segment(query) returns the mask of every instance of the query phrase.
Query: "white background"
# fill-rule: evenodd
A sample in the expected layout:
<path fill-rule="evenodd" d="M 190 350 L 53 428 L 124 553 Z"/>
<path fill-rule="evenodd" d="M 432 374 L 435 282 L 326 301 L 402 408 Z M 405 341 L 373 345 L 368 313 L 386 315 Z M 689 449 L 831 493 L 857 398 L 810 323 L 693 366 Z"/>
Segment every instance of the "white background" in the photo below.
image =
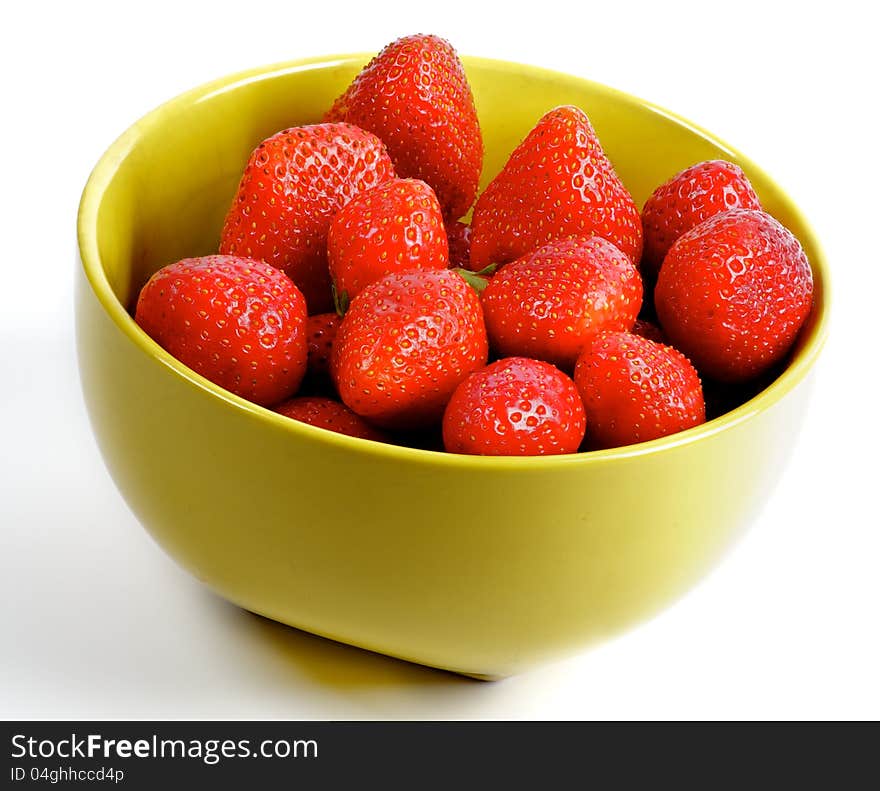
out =
<path fill-rule="evenodd" d="M 873 718 L 880 716 L 880 587 L 877 503 L 878 295 L 876 79 L 880 70 L 865 4 L 837 2 L 815 11 L 815 3 L 541 3 L 528 7 L 515 3 L 381 3 L 163 3 L 7 3 L 0 28 L 2 180 L 0 213 L 0 715 L 5 717 L 236 718 Z M 159 550 L 131 516 L 102 466 L 81 402 L 72 337 L 72 286 L 75 210 L 91 165 L 120 132 L 155 105 L 194 85 L 243 68 L 311 55 L 378 49 L 393 38 L 411 32 L 439 32 L 466 53 L 538 64 L 591 78 L 647 98 L 695 120 L 753 157 L 788 189 L 814 224 L 834 270 L 832 337 L 820 364 L 811 409 L 794 457 L 777 491 L 752 530 L 705 582 L 655 620 L 585 654 L 497 683 L 477 683 L 331 643 L 245 614 L 209 594 Z"/>

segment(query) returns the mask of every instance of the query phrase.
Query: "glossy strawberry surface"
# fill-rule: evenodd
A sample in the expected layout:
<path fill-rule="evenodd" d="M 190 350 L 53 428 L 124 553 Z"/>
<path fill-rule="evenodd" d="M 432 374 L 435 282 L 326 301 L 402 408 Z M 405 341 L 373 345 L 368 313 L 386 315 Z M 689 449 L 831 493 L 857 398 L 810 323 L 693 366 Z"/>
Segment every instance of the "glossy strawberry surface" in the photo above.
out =
<path fill-rule="evenodd" d="M 641 266 L 644 273 L 655 278 L 670 247 L 681 235 L 711 216 L 735 208 L 761 209 L 760 202 L 750 182 L 740 167 L 724 160 L 712 160 L 699 163 L 684 170 L 656 189 L 646 202 L 641 213 L 644 236 L 644 248 Z"/>
<path fill-rule="evenodd" d="M 460 221 L 454 221 L 446 223 L 446 228 L 449 252 L 450 266 L 460 268 L 469 268 L 470 260 L 470 242 L 471 230 L 470 225 Z"/>
<path fill-rule="evenodd" d="M 471 269 L 478 270 L 490 264 L 503 264 L 520 257 L 549 241 L 574 234 L 587 235 L 594 233 L 614 243 L 634 264 L 638 263 L 642 247 L 642 231 L 638 209 L 607 157 L 586 114 L 575 106 L 561 106 L 547 113 L 514 151 L 502 170 L 479 197 L 473 213 L 471 244 Z"/>
<path fill-rule="evenodd" d="M 333 215 L 358 193 L 381 184 L 394 176 L 393 166 L 382 142 L 372 134 L 347 124 L 321 124 L 284 130 L 263 141 L 250 156 L 225 221 L 220 242 L 220 253 L 261 259 L 285 272 L 303 292 L 311 314 L 329 310 L 332 304 L 326 246 L 329 227 Z"/>
<path fill-rule="evenodd" d="M 583 400 L 588 424 L 586 444 L 591 449 L 613 448 L 656 439 L 705 422 L 705 408 L 699 376 L 686 357 L 673 348 L 630 333 L 602 332 L 592 338 L 579 358 L 575 368 L 574 381 Z"/>
<path fill-rule="evenodd" d="M 483 142 L 473 97 L 463 66 L 454 49 L 446 40 L 433 35 L 413 35 L 401 38 L 386 46 L 359 74 L 326 115 L 327 121 L 346 121 L 373 132 L 383 140 L 401 177 L 421 179 L 431 185 L 438 197 L 445 216 L 454 221 L 465 214 L 474 201 L 482 168 Z"/>
<path fill-rule="evenodd" d="M 296 392 L 306 370 L 306 305 L 302 294 L 285 274 L 261 261 L 221 255 L 179 260 L 157 271 L 142 289 L 136 306 L 135 319 L 141 328 L 172 355 L 202 376 L 236 394 L 261 405 L 272 405 Z"/>
<path fill-rule="evenodd" d="M 388 275 L 364 289 L 353 301 L 340 326 L 333 349 L 331 371 L 342 401 L 358 414 L 383 427 L 402 429 L 421 428 L 439 420 L 454 389 L 470 372 L 486 364 L 488 345 L 479 299 L 475 291 L 455 272 L 448 270 L 417 270 Z"/>
<path fill-rule="evenodd" d="M 516 261 L 502 267 L 490 280 L 481 297 L 491 347 L 501 356 L 525 356 L 548 361 L 570 371 L 589 336 L 603 329 L 630 330 L 641 307 L 642 292 L 641 279 L 633 263 L 609 241 L 597 236 L 587 237 L 570 237 L 553 241 Z"/>
<path fill-rule="evenodd" d="M 340 316 L 336 312 L 312 315 L 308 317 L 307 326 L 307 347 L 308 351 L 307 366 L 309 374 L 320 376 L 325 376 L 329 374 L 330 359 L 332 348 L 341 320 Z"/>
<path fill-rule="evenodd" d="M 449 249 L 440 206 L 433 191 L 425 182 L 414 179 L 394 179 L 356 196 L 333 217 L 328 234 L 328 255 L 331 278 L 337 293 L 351 300 L 366 286 L 390 272 L 417 269 L 446 269 L 449 264 Z"/>
<path fill-rule="evenodd" d="M 584 408 L 577 390 L 571 379 L 551 364 L 531 359 L 515 357 L 497 361 L 469 375 L 456 389 L 444 413 L 443 424 L 444 447 L 448 452 L 476 455 L 533 456 L 572 453 L 577 451 L 584 436 L 585 426 Z"/>
<path fill-rule="evenodd" d="M 277 406 L 274 411 L 285 416 L 314 426 L 345 435 L 387 443 L 388 438 L 386 434 L 372 426 L 341 403 L 328 398 L 317 396 L 304 396 L 291 399 Z"/>
<path fill-rule="evenodd" d="M 784 357 L 793 344 L 811 309 L 813 288 L 812 273 L 806 256 L 798 240 L 776 220 L 762 211 L 735 209 L 712 217 L 690 230 L 676 241 L 665 258 L 654 294 L 656 310 L 664 332 L 674 346 L 686 354 L 703 374 L 721 381 L 736 382 L 758 376 Z"/>

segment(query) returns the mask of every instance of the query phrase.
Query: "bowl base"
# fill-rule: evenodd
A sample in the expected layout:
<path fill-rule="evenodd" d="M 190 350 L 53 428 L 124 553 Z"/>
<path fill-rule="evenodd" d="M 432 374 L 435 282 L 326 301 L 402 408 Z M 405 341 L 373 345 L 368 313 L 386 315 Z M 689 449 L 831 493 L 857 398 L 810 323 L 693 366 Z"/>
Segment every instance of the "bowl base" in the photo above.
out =
<path fill-rule="evenodd" d="M 344 646 L 357 649 L 366 653 L 386 658 L 391 661 L 401 661 L 418 667 L 427 668 L 431 670 L 484 682 L 500 681 L 510 676 L 493 674 L 470 672 L 426 663 L 401 655 L 378 650 L 365 645 L 347 641 L 327 634 L 283 621 L 260 612 L 258 610 L 238 605 L 242 611 L 280 626 L 299 631 Z"/>

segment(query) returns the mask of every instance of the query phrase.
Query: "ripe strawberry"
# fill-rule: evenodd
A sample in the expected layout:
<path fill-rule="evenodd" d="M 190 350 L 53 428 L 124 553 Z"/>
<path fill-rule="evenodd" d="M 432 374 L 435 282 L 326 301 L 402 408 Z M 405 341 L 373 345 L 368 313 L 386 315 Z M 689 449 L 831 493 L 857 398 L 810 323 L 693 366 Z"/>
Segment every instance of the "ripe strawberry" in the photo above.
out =
<path fill-rule="evenodd" d="M 308 359 L 307 368 L 309 373 L 318 376 L 325 376 L 329 374 L 329 367 L 331 352 L 341 319 L 336 312 L 313 315 L 308 317 L 307 326 L 307 339 Z"/>
<path fill-rule="evenodd" d="M 642 294 L 641 278 L 631 260 L 610 242 L 598 236 L 587 237 L 569 237 L 553 241 L 533 252 L 501 268 L 491 279 L 482 294 L 482 303 L 487 330 L 492 348 L 502 356 L 527 356 L 550 362 L 570 371 L 589 336 L 603 329 L 630 330 L 640 309 Z"/>
<path fill-rule="evenodd" d="M 457 219 L 467 212 L 475 198 L 482 166 L 483 144 L 472 93 L 462 65 L 454 49 L 447 41 L 432 35 L 414 35 L 399 39 L 385 47 L 359 74 L 327 114 L 326 121 L 343 121 L 354 124 L 379 136 L 387 146 L 399 176 L 424 180 L 435 190 L 446 218 Z"/>
<path fill-rule="evenodd" d="M 631 333 L 653 341 L 658 343 L 665 344 L 666 340 L 661 329 L 657 325 L 650 321 L 643 319 L 637 319 L 631 329 Z"/>
<path fill-rule="evenodd" d="M 136 307 L 135 320 L 146 333 L 176 358 L 204 377 L 238 395 L 261 405 L 270 405 L 290 396 L 297 390 L 306 370 L 306 307 L 304 297 L 286 275 L 261 261 L 221 255 L 213 255 L 200 258 L 183 259 L 156 272 L 142 289 Z"/>
<path fill-rule="evenodd" d="M 352 299 L 366 286 L 393 271 L 416 269 L 446 269 L 449 264 L 449 250 L 441 212 L 435 193 L 425 182 L 413 179 L 392 179 L 353 198 L 332 220 L 328 236 L 328 255 L 331 277 L 337 294 Z"/>
<path fill-rule="evenodd" d="M 492 263 L 501 264 L 511 261 L 552 240 L 575 234 L 586 236 L 594 233 L 612 242 L 637 265 L 642 247 L 642 233 L 638 209 L 607 158 L 586 115 L 574 106 L 562 106 L 547 113 L 514 151 L 503 168 L 478 199 L 473 215 L 471 247 L 471 269 L 479 270 Z"/>
<path fill-rule="evenodd" d="M 642 212 L 642 222 L 644 233 L 644 250 L 641 264 L 643 273 L 655 278 L 670 247 L 681 235 L 711 216 L 735 208 L 761 209 L 760 202 L 746 175 L 738 166 L 723 160 L 700 162 L 684 170 L 656 189 L 646 202 Z"/>
<path fill-rule="evenodd" d="M 747 209 L 734 209 L 710 218 L 681 236 L 672 246 L 661 269 L 655 293 L 655 304 L 662 328 L 672 343 L 690 358 L 700 371 L 709 377 L 728 382 L 744 381 L 764 372 L 788 352 L 811 309 L 813 284 L 811 271 L 805 254 L 796 238 L 776 220 L 764 212 Z"/>
<path fill-rule="evenodd" d="M 285 416 L 314 426 L 350 436 L 382 442 L 389 442 L 387 435 L 375 428 L 338 401 L 318 396 L 305 396 L 291 399 L 276 407 L 274 411 Z"/>
<path fill-rule="evenodd" d="M 394 177 L 393 167 L 382 142 L 372 134 L 346 124 L 321 124 L 284 130 L 262 142 L 251 155 L 239 184 L 238 191 L 225 220 L 220 243 L 220 253 L 258 258 L 284 271 L 304 293 L 311 313 L 331 310 L 332 304 L 326 249 L 326 238 L 332 216 L 358 193 Z"/>
<path fill-rule="evenodd" d="M 699 376 L 687 359 L 673 348 L 630 333 L 616 332 L 602 332 L 592 338 L 579 358 L 575 369 L 574 380 L 583 401 L 589 428 L 587 442 L 592 449 L 617 447 L 652 440 L 705 422 L 705 408 Z"/>
<path fill-rule="evenodd" d="M 449 250 L 450 266 L 457 268 L 470 268 L 470 243 L 471 229 L 469 225 L 460 221 L 454 221 L 446 223 L 446 228 Z"/>
<path fill-rule="evenodd" d="M 486 364 L 488 345 L 478 296 L 462 277 L 450 270 L 415 270 L 389 274 L 364 289 L 352 303 L 342 322 L 333 348 L 331 372 L 343 402 L 358 414 L 383 427 L 403 429 L 424 427 L 439 419 L 455 387 L 472 371 Z"/>
<path fill-rule="evenodd" d="M 570 378 L 548 363 L 521 357 L 501 359 L 471 374 L 459 384 L 446 408 L 443 419 L 443 445 L 448 452 L 478 455 L 528 456 L 564 454 L 577 452 L 583 439 L 586 425 L 583 404 L 574 384 Z"/>

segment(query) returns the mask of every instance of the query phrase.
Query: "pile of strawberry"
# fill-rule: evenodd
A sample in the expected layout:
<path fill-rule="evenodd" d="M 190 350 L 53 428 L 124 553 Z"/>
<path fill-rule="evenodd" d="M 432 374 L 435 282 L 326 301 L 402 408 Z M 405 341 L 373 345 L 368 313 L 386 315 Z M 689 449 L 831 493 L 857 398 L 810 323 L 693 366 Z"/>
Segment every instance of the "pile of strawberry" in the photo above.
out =
<path fill-rule="evenodd" d="M 218 255 L 180 260 L 158 271 L 141 290 L 134 318 L 151 337 L 190 368 L 231 392 L 299 421 L 375 441 L 411 443 L 442 433 L 442 446 L 449 452 L 488 455 L 544 455 L 620 446 L 662 437 L 706 421 L 701 375 L 716 392 L 762 377 L 786 356 L 811 308 L 813 278 L 804 252 L 793 235 L 763 210 L 742 169 L 725 161 L 699 162 L 656 189 L 640 212 L 606 156 L 585 113 L 574 106 L 556 107 L 541 118 L 481 195 L 477 196 L 484 148 L 473 97 L 461 62 L 450 44 L 434 36 L 409 36 L 390 44 L 360 73 L 319 124 L 287 129 L 261 142 L 249 159 L 223 228 Z M 473 208 L 470 225 L 461 220 Z"/>

